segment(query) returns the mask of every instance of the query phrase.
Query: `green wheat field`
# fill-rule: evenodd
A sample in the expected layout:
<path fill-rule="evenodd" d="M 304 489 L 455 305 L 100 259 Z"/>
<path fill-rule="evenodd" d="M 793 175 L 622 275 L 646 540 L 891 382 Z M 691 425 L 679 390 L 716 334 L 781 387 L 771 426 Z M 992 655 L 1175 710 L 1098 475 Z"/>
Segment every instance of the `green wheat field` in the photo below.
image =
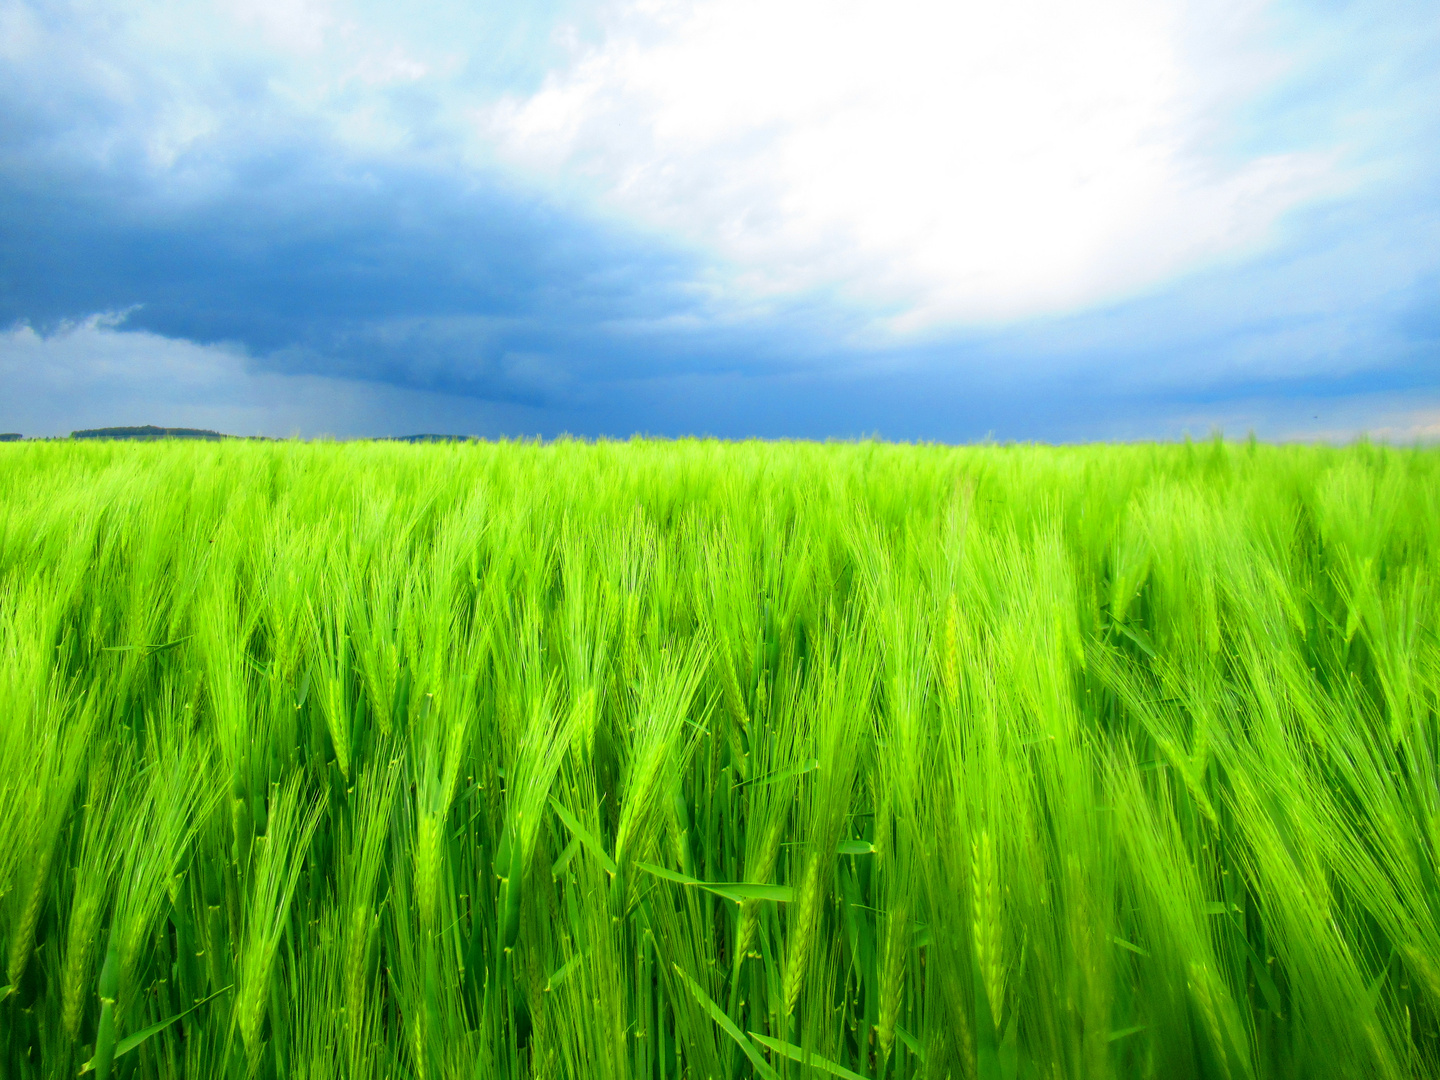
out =
<path fill-rule="evenodd" d="M 0 1076 L 11 1078 L 583 1078 L 655 1080 L 1396 1077 L 1440 1076 L 1440 451 L 1282 446 L 1216 441 L 1070 448 L 720 443 L 19 443 L 0 452 Z"/>

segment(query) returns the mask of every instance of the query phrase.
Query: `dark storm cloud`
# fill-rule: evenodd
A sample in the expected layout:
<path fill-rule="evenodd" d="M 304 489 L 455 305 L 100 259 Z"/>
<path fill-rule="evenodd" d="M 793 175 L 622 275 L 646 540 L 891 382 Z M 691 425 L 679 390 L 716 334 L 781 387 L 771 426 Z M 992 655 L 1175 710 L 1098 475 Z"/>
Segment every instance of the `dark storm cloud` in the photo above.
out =
<path fill-rule="evenodd" d="M 475 395 L 550 400 L 577 380 L 653 375 L 657 367 L 726 365 L 739 344 L 756 345 L 754 328 L 694 330 L 710 321 L 704 298 L 696 292 L 694 256 L 579 220 L 529 196 L 481 182 L 357 167 L 315 179 L 307 175 L 303 160 L 255 162 L 222 196 L 179 206 L 133 198 L 106 177 L 5 177 L 0 195 L 6 226 L 0 240 L 0 319 L 47 326 L 93 312 L 131 310 L 125 326 L 202 343 L 225 342 L 241 345 L 259 367 L 378 380 Z"/>

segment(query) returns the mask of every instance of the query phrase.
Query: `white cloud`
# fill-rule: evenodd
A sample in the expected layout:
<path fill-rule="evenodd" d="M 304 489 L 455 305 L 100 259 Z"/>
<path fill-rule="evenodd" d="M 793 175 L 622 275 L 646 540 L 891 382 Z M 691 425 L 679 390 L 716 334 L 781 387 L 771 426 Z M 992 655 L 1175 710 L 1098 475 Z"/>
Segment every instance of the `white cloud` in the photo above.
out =
<path fill-rule="evenodd" d="M 41 120 L 17 142 L 0 147 L 0 159 L 28 153 L 33 168 L 49 155 L 106 169 L 138 160 L 175 192 L 202 194 L 230 180 L 229 166 L 302 138 L 321 142 L 327 136 L 354 153 L 384 155 L 404 153 L 415 139 L 416 117 L 392 92 L 422 84 L 437 98 L 463 70 L 474 30 L 447 0 L 437 0 L 428 20 L 406 20 L 362 0 L 229 0 L 221 5 L 183 0 L 135 0 L 119 7 L 50 5 L 32 0 L 0 0 L 0 57 L 12 66 L 4 90 Z M 457 121 L 449 125 L 452 142 L 474 138 L 467 125 Z"/>
<path fill-rule="evenodd" d="M 837 286 L 849 300 L 891 312 L 890 329 L 909 330 L 954 321 L 992 321 L 1075 308 L 1135 292 L 1199 264 L 1262 246 L 1282 211 L 1334 184 L 1327 155 L 1288 152 L 1225 161 L 1199 143 L 1214 138 L 1214 114 L 1274 76 L 1282 62 L 1251 42 L 1261 4 L 1230 0 L 1191 10 L 1178 0 L 1024 0 L 984 5 L 898 0 L 883 5 L 839 0 L 648 0 L 628 7 L 605 38 L 529 96 L 511 96 L 483 114 L 482 128 L 521 169 L 590 195 L 611 211 L 717 252 L 736 268 L 728 286 L 756 298 Z"/>
<path fill-rule="evenodd" d="M 310 56 L 320 53 L 326 47 L 327 39 L 335 30 L 339 21 L 331 4 L 325 0 L 232 0 L 222 7 L 239 26 L 258 31 L 269 46 L 280 51 Z"/>

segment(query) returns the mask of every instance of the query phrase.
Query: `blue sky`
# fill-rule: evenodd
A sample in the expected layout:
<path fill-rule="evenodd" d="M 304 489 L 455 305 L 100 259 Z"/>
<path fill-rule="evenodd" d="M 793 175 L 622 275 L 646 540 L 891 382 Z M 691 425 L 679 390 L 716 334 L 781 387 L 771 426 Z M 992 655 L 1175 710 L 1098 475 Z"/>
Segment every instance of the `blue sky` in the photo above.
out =
<path fill-rule="evenodd" d="M 386 4 L 343 0 L 138 0 L 121 5 L 0 0 L 0 429 L 51 435 L 98 424 L 188 424 L 247 434 L 679 435 L 1074 440 L 1256 432 L 1267 438 L 1440 438 L 1440 9 L 1431 2 L 1310 3 L 1014 0 L 1010 5 L 782 0 Z"/>

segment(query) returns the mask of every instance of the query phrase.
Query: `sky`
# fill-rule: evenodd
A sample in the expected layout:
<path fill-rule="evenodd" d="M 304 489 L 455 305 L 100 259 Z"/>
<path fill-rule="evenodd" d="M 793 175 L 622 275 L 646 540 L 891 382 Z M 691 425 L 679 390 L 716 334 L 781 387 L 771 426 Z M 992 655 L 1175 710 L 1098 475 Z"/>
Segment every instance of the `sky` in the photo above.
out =
<path fill-rule="evenodd" d="M 812 0 L 209 0 L 0 0 L 0 430 L 51 436 L 89 427 L 148 423 L 277 436 L 354 438 L 436 432 L 496 438 L 672 436 L 1058 442 L 1255 434 L 1268 439 L 1440 440 L 1440 7 L 1431 0 L 1130 0 L 969 2 Z"/>

